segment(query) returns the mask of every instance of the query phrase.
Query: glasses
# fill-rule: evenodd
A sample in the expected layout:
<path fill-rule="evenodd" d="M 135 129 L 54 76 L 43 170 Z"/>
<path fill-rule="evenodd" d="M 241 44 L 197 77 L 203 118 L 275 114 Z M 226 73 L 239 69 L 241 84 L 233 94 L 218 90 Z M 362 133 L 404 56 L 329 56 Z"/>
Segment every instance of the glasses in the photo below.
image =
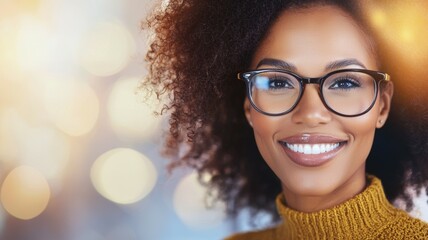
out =
<path fill-rule="evenodd" d="M 346 117 L 354 117 L 362 115 L 368 112 L 373 106 L 377 98 L 380 82 L 390 80 L 390 76 L 386 73 L 371 70 L 361 69 L 343 69 L 331 72 L 319 78 L 308 78 L 302 77 L 295 73 L 286 70 L 276 69 L 261 69 L 237 74 L 239 79 L 246 81 L 247 92 L 251 105 L 260 113 L 271 116 L 278 116 L 286 114 L 290 112 L 296 107 L 300 100 L 307 84 L 319 84 L 320 98 L 327 109 L 338 115 Z"/>

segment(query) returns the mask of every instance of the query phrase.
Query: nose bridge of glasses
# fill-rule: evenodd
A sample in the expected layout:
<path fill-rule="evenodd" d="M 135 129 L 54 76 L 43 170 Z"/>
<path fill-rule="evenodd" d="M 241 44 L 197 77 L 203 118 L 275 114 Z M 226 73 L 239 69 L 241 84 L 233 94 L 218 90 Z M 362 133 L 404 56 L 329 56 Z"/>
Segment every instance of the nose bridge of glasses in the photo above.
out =
<path fill-rule="evenodd" d="M 307 84 L 320 84 L 322 80 L 322 78 L 301 78 L 302 83 Z"/>
<path fill-rule="evenodd" d="M 298 99 L 298 103 L 301 101 L 304 96 L 305 95 L 309 94 L 304 92 L 308 92 L 307 87 L 304 86 L 308 84 L 315 85 L 320 85 L 318 86 L 313 86 L 315 87 L 314 89 L 319 98 L 320 98 L 321 102 L 323 102 L 322 96 L 320 93 L 320 88 L 322 80 L 322 78 L 315 78 L 301 77 L 300 80 L 302 83 L 303 88 L 301 94 L 300 98 Z M 311 91 L 310 89 L 309 91 Z"/>
<path fill-rule="evenodd" d="M 292 114 L 292 119 L 297 122 L 306 124 L 312 126 L 316 126 L 321 123 L 325 123 L 328 122 L 331 116 L 329 111 L 324 104 L 323 97 L 320 93 L 319 87 L 314 85 L 320 84 L 321 79 L 316 78 L 306 78 L 304 82 L 307 84 L 311 84 L 313 86 L 306 86 L 295 106 L 294 111 Z"/>
<path fill-rule="evenodd" d="M 304 84 L 308 84 L 312 85 L 312 87 L 308 86 L 305 86 L 302 90 L 300 98 L 298 99 L 298 103 L 300 103 L 304 98 L 308 98 L 310 99 L 310 103 L 314 101 L 314 97 L 320 100 L 320 102 L 323 102 L 322 97 L 322 96 L 320 93 L 320 89 L 317 85 L 321 82 L 317 81 L 305 81 Z M 309 80 L 308 78 L 305 80 Z"/>

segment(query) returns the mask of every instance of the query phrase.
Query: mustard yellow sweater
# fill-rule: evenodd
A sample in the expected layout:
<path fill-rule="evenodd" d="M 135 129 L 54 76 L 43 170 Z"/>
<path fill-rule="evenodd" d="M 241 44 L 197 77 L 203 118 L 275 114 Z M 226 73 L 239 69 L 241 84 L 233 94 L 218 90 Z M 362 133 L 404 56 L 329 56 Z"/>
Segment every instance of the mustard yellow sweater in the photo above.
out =
<path fill-rule="evenodd" d="M 279 195 L 276 200 L 278 211 L 282 218 L 283 222 L 276 227 L 260 231 L 237 234 L 226 239 L 227 240 L 291 240 L 300 239 L 305 240 L 328 239 L 386 239 L 390 240 L 401 239 L 428 239 L 428 224 L 416 219 L 412 218 L 405 212 L 394 207 L 389 203 L 384 194 L 383 188 L 379 179 L 374 177 L 368 177 L 369 186 L 361 193 L 349 200 L 335 207 L 317 212 L 311 213 L 304 213 L 295 211 L 285 206 L 282 195 Z"/>

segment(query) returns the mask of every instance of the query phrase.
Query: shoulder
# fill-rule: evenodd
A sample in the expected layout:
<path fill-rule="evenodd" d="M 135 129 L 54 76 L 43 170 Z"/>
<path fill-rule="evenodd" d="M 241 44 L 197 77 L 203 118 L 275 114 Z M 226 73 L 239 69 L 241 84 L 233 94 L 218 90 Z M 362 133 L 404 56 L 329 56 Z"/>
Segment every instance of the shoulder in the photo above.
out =
<path fill-rule="evenodd" d="M 277 227 L 274 227 L 266 229 L 257 231 L 255 231 L 247 232 L 235 234 L 226 238 L 226 239 L 223 240 L 268 240 L 275 239 L 274 236 L 275 236 L 276 228 Z"/>
<path fill-rule="evenodd" d="M 391 222 L 382 229 L 378 239 L 428 239 L 428 223 L 425 222 L 419 219 L 413 218 L 403 211 L 400 211 L 397 216 L 395 220 Z"/>

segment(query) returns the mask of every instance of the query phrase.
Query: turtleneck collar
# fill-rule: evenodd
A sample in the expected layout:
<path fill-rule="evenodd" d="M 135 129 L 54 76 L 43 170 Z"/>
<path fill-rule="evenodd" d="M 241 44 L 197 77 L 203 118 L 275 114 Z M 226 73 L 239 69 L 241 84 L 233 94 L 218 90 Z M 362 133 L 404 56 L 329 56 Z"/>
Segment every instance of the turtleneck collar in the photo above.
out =
<path fill-rule="evenodd" d="M 397 213 L 393 206 L 389 203 L 384 194 L 381 182 L 378 178 L 372 176 L 368 176 L 368 187 L 361 193 L 347 201 L 332 208 L 310 213 L 305 213 L 296 211 L 289 208 L 284 204 L 284 199 L 282 193 L 277 197 L 276 203 L 279 213 L 283 220 L 283 222 L 277 233 L 285 239 L 352 239 L 356 232 L 361 236 L 370 236 L 373 231 L 377 230 L 387 222 L 394 219 L 393 215 Z"/>

